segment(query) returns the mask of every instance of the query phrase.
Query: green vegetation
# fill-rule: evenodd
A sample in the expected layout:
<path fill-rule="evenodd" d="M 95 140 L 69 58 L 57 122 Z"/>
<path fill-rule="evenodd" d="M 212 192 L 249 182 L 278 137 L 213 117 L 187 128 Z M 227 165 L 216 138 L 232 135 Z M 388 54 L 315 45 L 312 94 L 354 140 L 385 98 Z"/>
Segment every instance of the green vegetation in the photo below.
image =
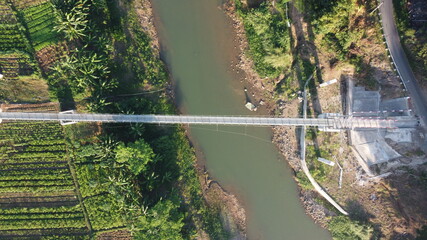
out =
<path fill-rule="evenodd" d="M 277 77 L 292 65 L 292 56 L 290 52 L 290 42 L 289 29 L 286 24 L 285 9 L 286 0 L 276 1 L 274 8 L 269 0 L 263 3 L 258 7 L 250 9 L 251 8 L 244 7 L 240 0 L 236 0 L 237 11 L 240 17 L 242 17 L 249 46 L 249 55 L 254 60 L 255 66 L 255 70 L 263 77 L 268 77 L 275 78 Z"/>
<path fill-rule="evenodd" d="M 177 127 L 168 128 L 137 124 L 104 124 L 100 135 L 89 134 L 84 137 L 74 134 L 79 125 L 71 126 L 66 129 L 69 143 L 84 204 L 87 210 L 94 231 L 102 231 L 119 227 L 126 227 L 136 239 L 170 239 L 193 238 L 196 233 L 195 227 L 203 229 L 213 237 L 226 235 L 219 218 L 203 218 L 212 214 L 203 199 L 200 186 L 194 166 L 195 158 L 193 150 L 189 146 L 183 130 Z M 79 37 L 70 38 L 82 47 L 79 51 L 75 51 L 58 63 L 49 77 L 49 82 L 58 93 L 66 86 L 70 86 L 74 97 L 88 99 L 87 110 L 100 112 L 133 113 L 170 113 L 174 111 L 171 104 L 162 91 L 145 97 L 115 98 L 113 102 L 109 96 L 147 89 L 162 89 L 167 81 L 167 76 L 163 64 L 152 52 L 149 38 L 141 29 L 131 3 L 122 3 L 127 15 L 121 14 L 122 10 L 113 2 L 91 4 L 86 1 L 76 1 L 88 13 L 81 18 L 86 20 L 89 27 L 80 31 Z M 96 209 L 94 204 L 100 202 L 102 207 Z M 90 33 L 104 29 L 96 35 Z M 214 229 L 210 226 L 221 226 Z M 69 72 L 75 76 L 70 78 Z"/>
<path fill-rule="evenodd" d="M 306 13 L 313 27 L 313 30 L 316 35 L 316 41 L 319 41 L 319 46 L 324 50 L 335 56 L 329 61 L 334 62 L 342 61 L 354 65 L 357 78 L 361 84 L 370 89 L 375 89 L 377 86 L 377 82 L 373 75 L 373 70 L 370 64 L 370 59 L 364 51 L 371 51 L 364 46 L 372 41 L 378 42 L 379 35 L 372 34 L 372 30 L 379 32 L 379 25 L 375 18 L 375 15 L 369 15 L 367 10 L 376 8 L 375 2 L 371 1 L 344 0 L 324 1 L 317 1 L 312 0 L 308 1 L 297 1 L 296 5 L 301 11 Z"/>
<path fill-rule="evenodd" d="M 7 52 L 13 50 L 29 51 L 30 47 L 28 40 L 25 38 L 23 26 L 19 23 L 15 14 L 11 7 L 7 4 L 5 0 L 1 0 L 0 3 L 0 40 L 1 38 L 0 45 L 0 52 Z"/>
<path fill-rule="evenodd" d="M 332 218 L 328 225 L 328 229 L 329 229 L 332 235 L 333 239 L 342 240 L 367 240 L 372 239 L 374 230 L 372 226 L 355 220 L 351 220 L 348 216 L 338 216 Z"/>
<path fill-rule="evenodd" d="M 0 201 L 0 205 L 7 204 L 8 208 L 0 211 L 0 237 L 24 237 L 30 234 L 45 239 L 89 239 L 103 233 L 118 230 L 125 230 L 136 239 L 194 239 L 201 230 L 214 239 L 228 239 L 228 232 L 223 228 L 217 207 L 208 207 L 204 200 L 195 167 L 195 155 L 186 138 L 184 129 L 177 126 L 165 127 L 137 124 L 79 124 L 63 127 L 56 123 L 22 122 L 5 123 L 0 125 L 1 146 L 0 181 L 0 199 L 6 196 L 23 200 L 11 203 Z M 63 109 L 77 108 L 81 111 L 123 113 L 173 113 L 174 109 L 164 90 L 168 80 L 164 65 L 152 50 L 149 36 L 141 29 L 132 1 L 87 0 L 47 1 L 14 1 L 0 2 L 11 18 L 0 17 L 0 29 L 11 29 L 0 32 L 0 72 L 5 76 L 0 82 L 1 100 L 17 102 L 28 100 L 38 103 L 49 100 L 46 83 L 40 84 L 43 88 L 34 86 L 47 80 L 50 98 L 59 100 Z M 147 91 L 155 92 L 141 97 L 113 97 L 123 94 Z M 10 89 L 7 80 L 22 81 L 23 89 Z M 61 47 L 55 47 L 61 41 Z"/>
<path fill-rule="evenodd" d="M 8 102 L 28 102 L 32 103 L 39 102 L 45 102 L 49 100 L 49 96 L 46 83 L 42 77 L 43 73 L 39 69 L 40 62 L 37 62 L 35 57 L 39 50 L 57 43 L 59 40 L 56 33 L 52 29 L 55 22 L 55 15 L 50 1 L 12 1 L 0 0 L 0 74 L 4 75 L 0 82 L 0 100 Z M 12 85 L 9 81 L 13 81 Z"/>
<path fill-rule="evenodd" d="M 420 81 L 426 81 L 427 71 L 427 24 L 425 23 L 422 25 L 417 27 L 410 25 L 410 19 L 408 5 L 408 1 L 406 0 L 401 1 L 393 0 L 393 6 L 394 4 L 396 23 L 400 34 L 404 49 L 413 68 L 416 73 L 418 73 L 417 77 L 421 78 Z"/>
<path fill-rule="evenodd" d="M 56 123 L 22 122 L 5 122 L 0 125 L 0 156 L 1 160 L 0 169 L 0 199 L 7 198 L 11 201 L 0 201 L 0 237 L 13 238 L 13 236 L 37 234 L 40 230 L 48 231 L 53 235 L 68 232 L 77 235 L 86 234 L 88 230 L 84 217 L 83 211 L 75 194 L 75 187 L 69 171 L 66 159 L 66 146 L 61 127 Z"/>
<path fill-rule="evenodd" d="M 42 49 L 47 46 L 54 44 L 58 42 L 57 34 L 52 30 L 55 24 L 55 15 L 51 3 L 49 1 L 42 3 L 26 8 L 17 12 L 18 14 L 23 20 L 29 34 L 29 40 L 30 38 L 35 51 L 38 51 Z"/>
<path fill-rule="evenodd" d="M 0 72 L 2 70 L 3 78 L 0 82 L 0 101 L 9 102 L 19 102 L 19 101 L 31 103 L 38 102 L 46 102 L 49 98 L 48 87 L 45 81 L 37 73 L 34 69 L 38 68 L 31 58 L 29 54 L 21 52 L 14 52 L 16 53 L 3 54 L 0 58 Z"/>
<path fill-rule="evenodd" d="M 322 40 L 322 46 L 337 54 L 340 60 L 350 59 L 354 59 L 357 57 L 350 53 L 350 50 L 355 48 L 355 44 L 363 37 L 365 29 L 361 28 L 361 26 L 356 25 L 352 22 L 352 18 L 357 12 L 361 6 L 358 6 L 354 0 L 343 0 L 341 1 L 336 1 L 331 10 L 331 11 L 321 15 L 318 13 L 318 18 L 313 21 L 313 25 L 315 25 L 316 33 Z"/>
<path fill-rule="evenodd" d="M 320 157 L 327 159 L 332 159 L 328 156 L 330 155 L 324 151 L 317 149 L 312 145 L 308 145 L 306 149 L 306 154 L 307 162 L 309 166 L 309 169 L 312 175 L 316 180 L 317 181 L 321 183 L 325 181 L 327 177 L 330 170 L 327 165 L 326 165 L 317 160 L 319 156 Z"/>
<path fill-rule="evenodd" d="M 306 137 L 308 141 L 313 142 L 318 142 L 314 145 L 308 145 L 306 148 L 306 160 L 310 171 L 312 175 L 319 183 L 323 183 L 329 181 L 328 176 L 330 176 L 333 168 L 317 160 L 319 157 L 324 158 L 330 160 L 334 160 L 333 156 L 337 156 L 338 154 L 339 144 L 335 143 L 332 143 L 331 138 L 333 138 L 334 133 L 317 131 L 314 129 L 308 129 Z M 321 142 L 318 141 L 321 140 Z"/>
<path fill-rule="evenodd" d="M 361 80 L 362 84 L 370 88 L 376 88 L 376 81 L 373 77 L 373 70 L 370 66 L 370 58 L 364 53 L 365 49 L 363 45 L 370 41 L 374 42 L 378 40 L 378 36 L 370 32 L 379 28 L 374 21 L 375 17 L 367 14 L 367 9 L 373 9 L 374 4 L 369 1 L 343 0 L 295 0 L 288 6 L 291 12 L 296 13 L 295 7 L 304 17 L 303 21 L 298 14 L 291 14 L 293 27 L 291 32 L 286 26 L 285 1 L 275 1 L 277 5 L 273 6 L 273 1 L 266 1 L 259 7 L 252 9 L 245 8 L 240 1 L 236 1 L 237 8 L 244 24 L 249 44 L 249 54 L 255 63 L 256 70 L 261 76 L 276 77 L 282 72 L 286 76 L 275 84 L 276 98 L 289 98 L 296 97 L 296 92 L 302 88 L 306 80 L 312 75 L 313 78 L 308 86 L 313 100 L 317 97 L 316 85 L 322 82 L 321 70 L 322 66 L 319 66 L 319 55 L 328 56 L 331 66 L 339 62 L 354 65 L 356 72 L 356 77 Z M 332 168 L 318 161 L 318 157 L 333 160 L 332 156 L 337 155 L 339 146 L 331 143 L 332 133 L 322 133 L 308 129 L 307 136 L 308 144 L 306 150 L 306 159 L 310 173 L 320 183 L 326 184 L 330 179 Z M 330 217 L 328 227 L 334 239 L 372 239 L 373 235 L 373 226 L 367 221 L 361 221 L 344 216 Z M 274 69 L 266 58 L 271 52 L 269 46 L 277 46 L 281 48 L 283 53 L 287 53 L 289 57 L 289 65 Z M 299 171 L 296 175 L 299 185 L 303 189 L 309 191 L 313 189 L 311 184 L 303 172 Z M 317 199 L 318 202 L 330 210 L 335 211 L 333 207 L 323 199 Z M 277 44 L 277 34 L 282 34 L 281 39 L 287 43 Z M 268 33 L 274 31 L 276 35 Z M 287 31 L 280 31 L 276 29 L 282 29 Z M 312 112 L 308 114 L 316 114 Z"/>

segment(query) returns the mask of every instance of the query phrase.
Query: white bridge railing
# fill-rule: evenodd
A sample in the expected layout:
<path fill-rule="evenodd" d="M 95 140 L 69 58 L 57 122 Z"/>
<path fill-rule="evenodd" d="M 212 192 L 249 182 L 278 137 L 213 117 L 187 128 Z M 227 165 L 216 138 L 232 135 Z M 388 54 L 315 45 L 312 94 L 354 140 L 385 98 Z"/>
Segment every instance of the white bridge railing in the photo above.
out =
<path fill-rule="evenodd" d="M 83 114 L 66 112 L 66 114 L 56 113 L 37 113 L 15 112 L 0 112 L 0 119 L 5 120 L 45 121 L 78 122 L 97 122 L 138 123 L 178 124 L 222 125 L 243 125 L 266 126 L 313 126 L 337 129 L 375 128 L 407 128 L 414 127 L 418 124 L 416 119 L 412 118 L 406 119 L 375 119 L 377 118 L 367 119 L 346 117 L 326 118 L 291 118 L 261 117 L 207 116 L 156 115 L 135 115 L 113 114 Z"/>

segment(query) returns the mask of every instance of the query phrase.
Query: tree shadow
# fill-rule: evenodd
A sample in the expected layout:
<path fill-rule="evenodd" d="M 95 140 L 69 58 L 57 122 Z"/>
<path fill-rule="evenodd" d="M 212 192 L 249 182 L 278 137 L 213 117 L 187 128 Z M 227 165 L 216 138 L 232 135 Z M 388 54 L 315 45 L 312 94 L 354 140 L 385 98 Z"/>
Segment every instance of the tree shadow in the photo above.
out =
<path fill-rule="evenodd" d="M 400 221 L 405 232 L 398 232 L 395 233 L 395 239 L 414 239 L 417 234 L 419 239 L 426 239 L 427 229 L 423 229 L 422 225 L 427 217 L 427 191 L 427 165 L 423 165 L 418 165 L 414 168 L 410 167 L 402 167 L 398 169 L 401 174 L 393 174 L 384 179 L 385 183 L 384 185 L 388 192 L 389 200 L 392 204 L 393 208 L 396 212 L 396 221 Z M 404 233 L 407 232 L 414 235 L 406 234 Z"/>
<path fill-rule="evenodd" d="M 293 65 L 296 70 L 296 74 L 299 81 L 300 88 L 302 90 L 308 78 L 313 74 L 313 79 L 308 84 L 308 89 L 311 96 L 312 105 L 316 113 L 322 113 L 320 101 L 317 97 L 318 95 L 316 86 L 316 82 L 321 83 L 323 82 L 321 70 L 317 50 L 317 48 L 314 43 L 314 35 L 312 26 L 309 20 L 303 21 L 303 17 L 308 20 L 291 2 L 289 5 L 290 14 L 295 31 L 296 39 L 291 38 L 291 47 L 296 45 L 292 51 L 294 61 Z M 307 24 L 307 34 L 308 38 L 307 40 L 303 25 Z"/>
<path fill-rule="evenodd" d="M 290 29 L 291 40 L 290 44 L 294 61 L 292 65 L 295 70 L 294 75 L 298 81 L 301 91 L 303 91 L 307 80 L 312 74 L 314 79 L 311 79 L 307 86 L 308 87 L 308 91 L 311 97 L 307 104 L 310 106 L 309 102 L 314 110 L 313 112 L 309 106 L 307 110 L 307 115 L 314 115 L 322 113 L 322 108 L 319 100 L 316 85 L 316 81 L 321 84 L 323 81 L 317 52 L 317 48 L 314 43 L 314 35 L 312 26 L 307 18 L 297 8 L 294 3 L 289 3 L 290 18 L 292 19 L 292 24 L 294 28 L 296 37 L 292 36 L 292 30 Z M 315 146 L 316 155 L 320 157 L 319 145 L 317 135 L 315 131 L 308 131 L 307 134 L 311 139 Z M 296 133 L 299 137 L 302 129 L 296 128 Z M 307 25 L 307 34 L 305 32 L 304 27 L 305 22 Z M 303 22 L 303 16 L 307 20 Z"/>
<path fill-rule="evenodd" d="M 56 96 L 60 103 L 60 107 L 61 111 L 71 110 L 76 109 L 76 104 L 74 100 L 73 95 L 71 88 L 67 82 L 64 81 L 59 84 L 60 85 L 53 88 L 55 88 Z"/>
<path fill-rule="evenodd" d="M 374 215 L 373 215 L 366 211 L 366 210 L 363 205 L 361 205 L 358 201 L 353 199 L 354 200 L 347 200 L 346 203 L 347 210 L 349 214 L 350 219 L 366 223 L 367 221 L 368 223 L 370 219 L 374 218 Z"/>
<path fill-rule="evenodd" d="M 346 201 L 346 209 L 349 214 L 349 218 L 353 221 L 355 221 L 364 224 L 371 224 L 371 219 L 375 218 L 375 216 L 370 213 L 365 209 L 363 205 L 358 202 L 359 201 L 352 199 L 351 201 L 350 199 Z M 382 237 L 381 226 L 380 224 L 372 224 L 373 230 L 373 232 L 370 239 L 374 240 L 375 239 L 379 239 Z"/>
<path fill-rule="evenodd" d="M 310 21 L 307 21 L 307 31 L 310 42 L 307 42 L 310 44 L 306 47 L 310 47 L 314 48 L 311 51 L 312 55 L 314 58 L 315 63 L 317 67 L 316 72 L 317 79 L 319 83 L 323 83 L 323 80 L 321 70 L 320 62 L 319 60 L 317 48 L 314 43 L 315 39 L 314 33 L 313 31 L 313 27 Z"/>
<path fill-rule="evenodd" d="M 393 233 L 390 238 L 390 240 L 409 240 L 418 239 L 416 238 L 411 234 L 409 233 L 403 233 L 393 232 Z"/>
<path fill-rule="evenodd" d="M 264 2 L 264 0 L 246 0 L 247 4 L 249 8 L 255 8 L 259 6 L 260 4 Z"/>

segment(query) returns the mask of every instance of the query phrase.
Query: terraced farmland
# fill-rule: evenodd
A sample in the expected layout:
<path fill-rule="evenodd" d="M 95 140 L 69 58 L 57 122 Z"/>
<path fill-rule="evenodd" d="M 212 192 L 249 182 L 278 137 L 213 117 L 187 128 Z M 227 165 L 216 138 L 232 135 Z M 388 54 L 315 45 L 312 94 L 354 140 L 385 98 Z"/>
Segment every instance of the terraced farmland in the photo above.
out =
<path fill-rule="evenodd" d="M 76 193 L 75 186 L 66 157 L 66 147 L 61 126 L 57 123 L 35 122 L 3 122 L 0 126 L 0 228 L 0 238 L 28 237 L 35 238 L 46 236 L 60 236 L 64 235 L 83 236 L 89 234 L 89 229 L 86 223 L 83 211 Z"/>
<path fill-rule="evenodd" d="M 11 0 L 13 1 L 0 0 L 0 52 L 12 52 L 21 51 L 29 53 L 37 52 L 48 46 L 55 45 L 59 42 L 58 34 L 54 29 L 56 18 L 56 13 L 50 1 L 43 0 Z"/>
<path fill-rule="evenodd" d="M 44 102 L 49 99 L 46 81 L 42 79 L 37 66 L 37 63 L 33 57 L 34 51 L 56 44 L 57 40 L 57 33 L 53 31 L 55 15 L 52 6 L 49 1 L 12 1 L 0 0 L 0 72 L 3 76 L 0 83 L 0 100 L 11 102 Z M 26 36 L 30 36 L 29 40 Z"/>
<path fill-rule="evenodd" d="M 47 3 L 45 2 L 49 2 L 49 0 L 8 0 L 18 9 L 23 9 L 37 5 Z"/>
<path fill-rule="evenodd" d="M 19 11 L 23 17 L 30 36 L 31 41 L 35 50 L 38 51 L 42 49 L 47 46 L 54 44 L 58 42 L 57 36 L 57 32 L 54 31 L 53 28 L 55 24 L 55 14 L 52 7 L 51 3 L 49 1 L 39 4 L 30 6 Z"/>
<path fill-rule="evenodd" d="M 0 0 L 0 51 L 6 52 L 14 50 L 25 51 L 29 51 L 29 44 L 27 39 L 25 38 L 23 26 L 20 24 L 16 16 L 11 7 L 7 4 L 5 0 Z"/>

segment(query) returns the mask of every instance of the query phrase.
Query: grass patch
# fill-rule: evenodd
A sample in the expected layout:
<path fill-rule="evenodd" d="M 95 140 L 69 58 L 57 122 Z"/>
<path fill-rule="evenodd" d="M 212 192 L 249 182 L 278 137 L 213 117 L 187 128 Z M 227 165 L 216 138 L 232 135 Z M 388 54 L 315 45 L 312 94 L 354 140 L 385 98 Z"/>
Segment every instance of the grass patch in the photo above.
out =
<path fill-rule="evenodd" d="M 286 24 L 286 19 L 285 14 L 287 1 L 283 0 L 277 1 L 274 7 L 270 1 L 263 2 L 259 7 L 253 8 L 244 7 L 240 0 L 236 0 L 237 11 L 239 15 L 243 20 L 245 30 L 249 45 L 249 55 L 254 60 L 255 66 L 255 70 L 263 77 L 268 77 L 275 78 L 292 66 L 292 55 L 290 51 L 290 42 L 289 29 Z"/>
<path fill-rule="evenodd" d="M 331 232 L 333 239 L 340 240 L 370 240 L 374 233 L 374 229 L 372 225 L 365 223 L 359 222 L 361 221 L 352 220 L 347 216 L 337 216 L 332 218 L 328 224 L 328 230 Z"/>
<path fill-rule="evenodd" d="M 395 15 L 396 24 L 401 38 L 402 44 L 411 66 L 413 69 L 421 79 L 417 79 L 425 84 L 427 80 L 427 23 L 423 23 L 425 24 L 415 27 L 410 23 L 410 16 L 408 7 L 408 0 L 399 1 L 397 0 L 393 0 Z"/>
<path fill-rule="evenodd" d="M 36 75 L 29 76 L 21 76 L 16 79 L 12 83 L 8 81 L 1 81 L 0 88 L 0 101 L 9 102 L 9 103 L 22 102 L 31 103 L 46 102 L 50 99 L 47 85 L 45 80 L 40 78 Z"/>

